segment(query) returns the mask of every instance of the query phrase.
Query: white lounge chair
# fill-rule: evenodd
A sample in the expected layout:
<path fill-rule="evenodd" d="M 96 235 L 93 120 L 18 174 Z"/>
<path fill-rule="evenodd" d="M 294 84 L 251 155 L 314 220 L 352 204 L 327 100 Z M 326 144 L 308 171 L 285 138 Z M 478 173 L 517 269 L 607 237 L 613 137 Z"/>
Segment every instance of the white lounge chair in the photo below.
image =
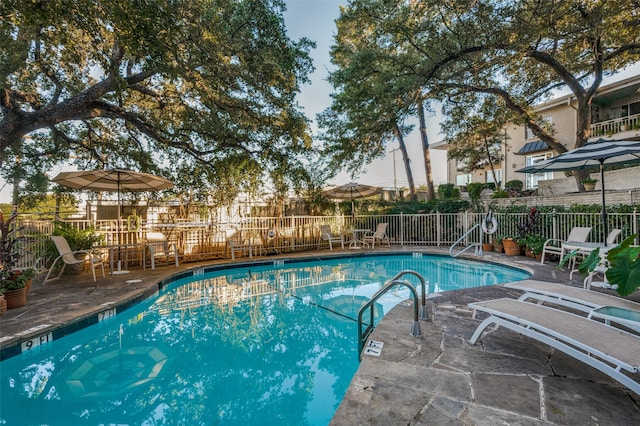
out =
<path fill-rule="evenodd" d="M 549 239 L 544 242 L 541 259 L 541 264 L 544 264 L 546 254 L 559 254 L 561 261 L 564 256 L 566 250 L 563 243 L 566 241 L 579 242 L 586 242 L 592 229 L 591 227 L 574 227 L 570 233 L 566 240 L 554 239 Z"/>
<path fill-rule="evenodd" d="M 324 241 L 328 242 L 331 251 L 333 250 L 332 246 L 334 242 L 335 243 L 340 242 L 342 249 L 344 249 L 344 239 L 342 235 L 338 236 L 333 234 L 329 225 L 320 225 L 320 231 L 321 235 L 320 240 L 318 244 L 318 248 L 320 248 L 321 243 Z"/>
<path fill-rule="evenodd" d="M 640 368 L 640 337 L 616 328 L 564 311 L 532 303 L 511 299 L 496 299 L 491 301 L 471 303 L 467 306 L 490 315 L 484 319 L 476 329 L 470 340 L 472 344 L 476 343 L 486 328 L 493 324 L 501 326 L 544 343 L 568 355 L 593 367 L 608 375 L 640 396 L 639 372 Z M 637 375 L 634 377 L 624 373 L 626 372 Z"/>
<path fill-rule="evenodd" d="M 365 234 L 362 239 L 363 243 L 370 244 L 373 249 L 375 246 L 375 241 L 379 239 L 380 243 L 385 241 L 390 248 L 390 242 L 386 232 L 389 223 L 378 223 L 375 231 L 370 231 Z"/>
<path fill-rule="evenodd" d="M 524 280 L 522 281 L 505 284 L 505 288 L 511 288 L 521 290 L 525 292 L 518 300 L 523 301 L 531 299 L 538 301 L 541 304 L 546 302 L 578 310 L 583 312 L 590 313 L 593 309 L 597 309 L 606 306 L 610 306 L 640 311 L 640 303 L 636 302 L 616 296 L 567 285 L 533 280 Z"/>
<path fill-rule="evenodd" d="M 95 269 L 97 265 L 101 265 L 103 278 L 105 277 L 103 259 L 101 255 L 96 253 L 85 250 L 72 251 L 66 239 L 62 236 L 50 236 L 55 245 L 59 253 L 59 255 L 52 264 L 43 282 L 43 284 L 47 282 L 59 279 L 63 273 L 67 265 L 81 265 L 84 267 L 87 263 L 91 266 L 94 282 L 96 281 Z M 53 278 L 50 277 L 60 259 L 63 263 L 57 276 Z"/>

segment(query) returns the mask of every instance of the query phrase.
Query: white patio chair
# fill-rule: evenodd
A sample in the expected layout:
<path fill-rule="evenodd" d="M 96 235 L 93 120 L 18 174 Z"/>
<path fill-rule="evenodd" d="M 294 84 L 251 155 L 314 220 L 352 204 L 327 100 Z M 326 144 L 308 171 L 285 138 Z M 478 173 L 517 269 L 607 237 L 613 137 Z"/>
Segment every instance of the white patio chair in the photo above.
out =
<path fill-rule="evenodd" d="M 155 269 L 155 260 L 157 256 L 165 259 L 167 266 L 169 263 L 169 258 L 173 255 L 176 268 L 179 266 L 178 256 L 178 251 L 175 244 L 169 244 L 168 240 L 165 234 L 161 232 L 146 232 L 146 241 L 144 246 L 143 263 L 143 269 L 146 269 L 146 263 L 147 251 L 149 254 L 151 265 L 151 269 Z"/>
<path fill-rule="evenodd" d="M 60 255 L 55 259 L 48 272 L 43 282 L 44 285 L 46 282 L 59 279 L 62 275 L 67 265 L 82 265 L 84 271 L 84 268 L 87 264 L 91 266 L 94 282 L 96 281 L 95 269 L 97 265 L 101 265 L 103 278 L 105 277 L 103 261 L 101 254 L 85 250 L 72 251 L 66 239 L 62 236 L 50 236 L 55 245 Z M 60 259 L 63 263 L 57 276 L 53 278 L 50 277 Z"/>
<path fill-rule="evenodd" d="M 376 232 L 370 231 L 363 236 L 363 243 L 370 244 L 373 249 L 375 246 L 375 241 L 379 239 L 380 243 L 385 241 L 390 248 L 390 242 L 386 232 L 389 223 L 379 223 L 376 228 Z"/>
<path fill-rule="evenodd" d="M 247 252 L 250 259 L 254 258 L 253 257 L 253 249 L 252 244 L 250 238 L 243 238 L 242 233 L 238 231 L 232 234 L 228 237 L 227 241 L 230 251 L 232 260 L 235 260 L 236 252 L 242 253 Z"/>
<path fill-rule="evenodd" d="M 580 242 L 586 242 L 592 229 L 591 227 L 574 227 L 570 233 L 566 240 L 554 239 L 548 239 L 544 244 L 541 259 L 541 264 L 544 264 L 545 256 L 549 254 L 555 254 L 560 256 L 560 261 L 564 256 L 566 250 L 563 243 L 567 241 Z"/>
<path fill-rule="evenodd" d="M 344 239 L 342 235 L 338 236 L 334 235 L 333 234 L 329 225 L 320 225 L 321 238 L 318 244 L 318 250 L 323 241 L 328 241 L 331 252 L 333 250 L 332 246 L 334 242 L 335 243 L 340 242 L 342 249 L 344 249 Z"/>

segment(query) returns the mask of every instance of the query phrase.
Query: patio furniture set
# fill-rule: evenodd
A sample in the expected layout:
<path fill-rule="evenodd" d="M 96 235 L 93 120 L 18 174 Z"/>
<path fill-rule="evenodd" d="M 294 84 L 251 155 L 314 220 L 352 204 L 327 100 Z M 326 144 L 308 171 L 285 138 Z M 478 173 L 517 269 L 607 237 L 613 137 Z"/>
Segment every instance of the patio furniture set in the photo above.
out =
<path fill-rule="evenodd" d="M 385 243 L 390 247 L 390 241 L 386 231 L 389 223 L 378 223 L 375 231 L 368 229 L 344 229 L 338 234 L 334 234 L 329 225 L 320 225 L 320 240 L 318 244 L 318 249 L 323 242 L 328 242 L 330 250 L 333 251 L 333 243 L 340 243 L 343 250 L 347 241 L 349 249 L 360 249 L 365 246 L 375 248 L 375 242 L 379 240 L 379 244 Z"/>

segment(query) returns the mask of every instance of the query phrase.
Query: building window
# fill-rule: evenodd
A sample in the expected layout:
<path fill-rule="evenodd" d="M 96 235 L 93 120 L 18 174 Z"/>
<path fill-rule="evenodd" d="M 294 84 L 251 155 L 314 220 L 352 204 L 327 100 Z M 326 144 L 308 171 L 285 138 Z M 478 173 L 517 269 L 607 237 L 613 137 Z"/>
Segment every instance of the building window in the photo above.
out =
<path fill-rule="evenodd" d="M 459 186 L 464 186 L 468 185 L 471 181 L 471 174 L 464 174 L 462 175 L 457 175 L 456 178 L 456 185 Z"/>
<path fill-rule="evenodd" d="M 539 181 L 548 180 L 553 179 L 553 172 L 544 172 L 546 173 L 526 174 L 526 189 L 534 189 L 538 188 Z M 526 157 L 526 165 L 531 166 L 546 160 L 552 157 L 551 151 L 546 153 L 537 153 L 533 155 Z"/>
<path fill-rule="evenodd" d="M 485 182 L 488 183 L 496 183 L 496 187 L 500 187 L 502 182 L 502 169 L 495 169 L 495 174 L 497 181 L 498 182 L 495 182 L 494 177 L 494 175 L 491 170 L 486 170 L 485 175 Z"/>
<path fill-rule="evenodd" d="M 551 128 L 553 124 L 553 118 L 550 116 L 546 116 L 548 117 L 543 117 L 543 121 L 544 121 L 543 127 L 551 129 Z M 536 137 L 533 133 L 531 129 L 529 127 L 525 127 L 525 138 L 527 139 L 531 139 Z"/>

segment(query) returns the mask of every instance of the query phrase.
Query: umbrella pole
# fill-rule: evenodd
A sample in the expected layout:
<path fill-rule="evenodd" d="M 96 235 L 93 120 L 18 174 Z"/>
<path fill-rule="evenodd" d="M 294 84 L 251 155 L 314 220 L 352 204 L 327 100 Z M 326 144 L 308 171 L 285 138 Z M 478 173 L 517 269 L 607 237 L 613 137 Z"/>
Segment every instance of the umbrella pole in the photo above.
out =
<path fill-rule="evenodd" d="M 117 181 L 117 236 L 118 252 L 117 271 L 111 271 L 112 275 L 115 274 L 126 274 L 130 271 L 121 269 L 121 207 L 120 196 L 121 186 L 120 173 L 118 170 Z"/>
<path fill-rule="evenodd" d="M 607 244 L 608 229 L 607 216 L 605 200 L 605 191 L 604 168 L 604 159 L 600 159 L 600 169 L 601 187 L 602 209 L 602 213 L 601 211 L 603 226 L 602 237 L 605 247 Z"/>

